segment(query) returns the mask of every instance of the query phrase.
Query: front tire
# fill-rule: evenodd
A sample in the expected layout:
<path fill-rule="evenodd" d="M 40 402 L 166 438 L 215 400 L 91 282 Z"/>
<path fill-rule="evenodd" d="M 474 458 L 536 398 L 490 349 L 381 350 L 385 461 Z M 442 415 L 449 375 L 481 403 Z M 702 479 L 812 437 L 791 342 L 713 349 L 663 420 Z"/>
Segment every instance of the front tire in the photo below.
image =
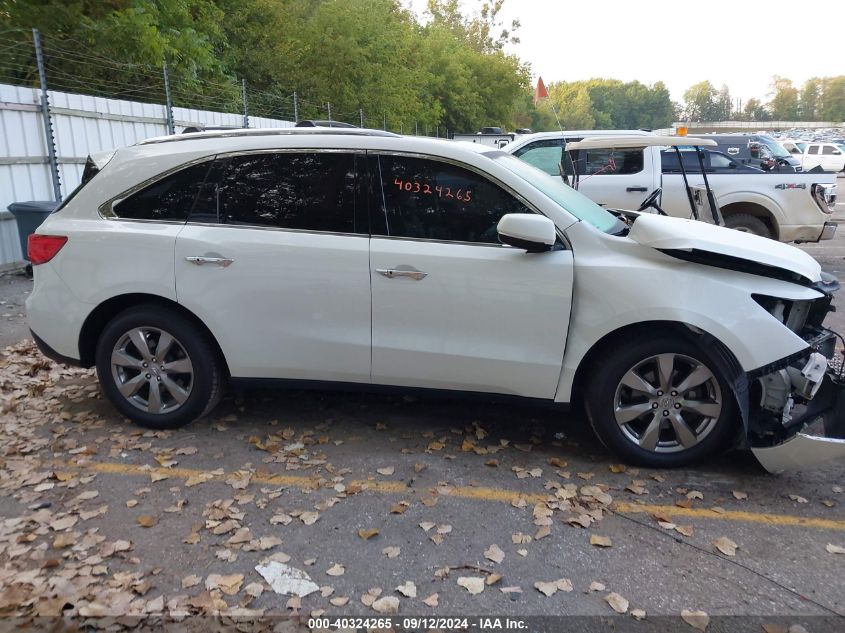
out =
<path fill-rule="evenodd" d="M 747 213 L 729 214 L 725 219 L 725 227 L 772 239 L 774 238 L 772 232 L 764 221 L 758 217 Z"/>
<path fill-rule="evenodd" d="M 220 360 L 204 333 L 192 322 L 174 310 L 159 306 L 142 305 L 128 309 L 114 317 L 105 327 L 98 341 L 96 353 L 97 374 L 104 393 L 119 411 L 140 425 L 155 429 L 172 429 L 185 425 L 209 412 L 218 402 L 222 392 L 223 374 Z"/>
<path fill-rule="evenodd" d="M 724 448 L 733 434 L 737 417 L 735 400 L 729 386 L 713 361 L 692 343 L 679 337 L 662 336 L 632 342 L 609 351 L 593 365 L 586 391 L 586 409 L 592 427 L 605 446 L 628 462 L 649 467 L 670 467 L 685 466 L 703 459 Z"/>

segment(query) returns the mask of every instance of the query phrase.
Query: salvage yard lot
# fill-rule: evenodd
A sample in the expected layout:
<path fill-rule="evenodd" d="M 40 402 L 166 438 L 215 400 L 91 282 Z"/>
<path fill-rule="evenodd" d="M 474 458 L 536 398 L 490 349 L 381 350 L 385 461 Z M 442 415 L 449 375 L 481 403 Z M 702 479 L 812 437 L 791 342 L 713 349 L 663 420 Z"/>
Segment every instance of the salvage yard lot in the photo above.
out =
<path fill-rule="evenodd" d="M 150 432 L 127 423 L 101 398 L 93 371 L 57 367 L 25 342 L 6 349 L 0 360 L 0 613 L 108 615 L 170 611 L 206 613 L 225 608 L 280 614 L 377 615 L 397 602 L 400 613 L 420 615 L 615 615 L 614 609 L 644 610 L 646 619 L 698 610 L 710 615 L 748 615 L 785 625 L 802 623 L 809 632 L 841 629 L 845 606 L 842 590 L 845 538 L 845 464 L 830 464 L 810 471 L 777 476 L 767 475 L 747 453 L 733 453 L 692 469 L 665 471 L 622 467 L 595 441 L 584 422 L 554 410 L 479 401 L 298 391 L 258 391 L 230 395 L 211 417 L 176 432 Z M 301 599 L 276 594 L 254 568 L 268 559 L 305 571 L 320 589 Z M 845 278 L 845 234 L 830 243 L 805 247 L 828 269 Z M 2 328 L 17 318 L 14 296 L 6 305 Z"/>

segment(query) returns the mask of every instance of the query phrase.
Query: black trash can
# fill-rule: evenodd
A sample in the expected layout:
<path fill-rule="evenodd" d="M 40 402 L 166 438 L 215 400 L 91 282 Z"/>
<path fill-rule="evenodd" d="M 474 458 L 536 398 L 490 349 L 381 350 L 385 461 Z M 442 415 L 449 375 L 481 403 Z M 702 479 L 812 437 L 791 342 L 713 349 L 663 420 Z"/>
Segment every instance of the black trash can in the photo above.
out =
<path fill-rule="evenodd" d="M 58 207 L 60 203 L 53 201 L 28 201 L 12 203 L 7 207 L 16 219 L 23 258 L 28 260 L 27 247 L 28 238 L 53 211 Z"/>

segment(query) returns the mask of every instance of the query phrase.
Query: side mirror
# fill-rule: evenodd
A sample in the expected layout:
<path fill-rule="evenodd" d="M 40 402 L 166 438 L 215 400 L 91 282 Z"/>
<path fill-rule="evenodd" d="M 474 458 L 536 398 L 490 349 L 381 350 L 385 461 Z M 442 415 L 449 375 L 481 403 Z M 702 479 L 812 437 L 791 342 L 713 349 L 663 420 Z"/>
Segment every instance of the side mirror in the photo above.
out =
<path fill-rule="evenodd" d="M 729 168 L 732 169 L 737 169 L 738 167 L 738 166 L 735 162 L 731 162 L 729 165 Z"/>
<path fill-rule="evenodd" d="M 500 220 L 497 226 L 499 240 L 503 243 L 533 253 L 549 251 L 554 246 L 557 237 L 554 223 L 547 217 L 535 214 L 506 214 Z"/>

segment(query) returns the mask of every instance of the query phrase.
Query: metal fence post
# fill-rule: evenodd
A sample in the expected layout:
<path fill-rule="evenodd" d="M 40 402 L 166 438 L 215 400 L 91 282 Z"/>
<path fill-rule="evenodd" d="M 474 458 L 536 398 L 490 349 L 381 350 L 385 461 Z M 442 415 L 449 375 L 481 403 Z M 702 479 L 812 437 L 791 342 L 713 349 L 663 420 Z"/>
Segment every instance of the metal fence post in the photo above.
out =
<path fill-rule="evenodd" d="M 249 122 L 248 105 L 246 85 L 246 79 L 242 77 L 242 91 L 243 113 L 243 128 L 249 128 Z"/>
<path fill-rule="evenodd" d="M 331 105 L 328 101 L 326 105 L 327 106 L 328 120 L 330 121 L 332 120 L 331 109 Z"/>
<path fill-rule="evenodd" d="M 386 114 L 383 114 L 383 130 L 387 131 L 386 130 Z"/>
<path fill-rule="evenodd" d="M 296 91 L 294 91 L 293 96 L 293 106 L 294 118 L 294 122 L 297 123 L 299 122 L 298 113 L 298 100 Z"/>
<path fill-rule="evenodd" d="M 33 28 L 32 30 L 41 90 L 41 111 L 44 124 L 45 138 L 48 156 L 48 164 L 50 171 L 55 201 L 61 202 L 62 198 L 59 172 L 55 144 L 49 107 L 49 101 L 43 54 L 39 29 Z"/>
<path fill-rule="evenodd" d="M 364 109 L 360 108 L 359 109 L 360 127 L 363 128 L 364 126 L 364 117 L 363 110 Z"/>
<path fill-rule="evenodd" d="M 165 97 L 166 101 L 165 106 L 165 121 L 168 133 L 168 134 L 173 135 L 175 131 L 173 115 L 173 106 L 170 88 L 169 73 L 166 61 L 166 59 L 163 64 L 163 73 L 165 92 Z"/>

